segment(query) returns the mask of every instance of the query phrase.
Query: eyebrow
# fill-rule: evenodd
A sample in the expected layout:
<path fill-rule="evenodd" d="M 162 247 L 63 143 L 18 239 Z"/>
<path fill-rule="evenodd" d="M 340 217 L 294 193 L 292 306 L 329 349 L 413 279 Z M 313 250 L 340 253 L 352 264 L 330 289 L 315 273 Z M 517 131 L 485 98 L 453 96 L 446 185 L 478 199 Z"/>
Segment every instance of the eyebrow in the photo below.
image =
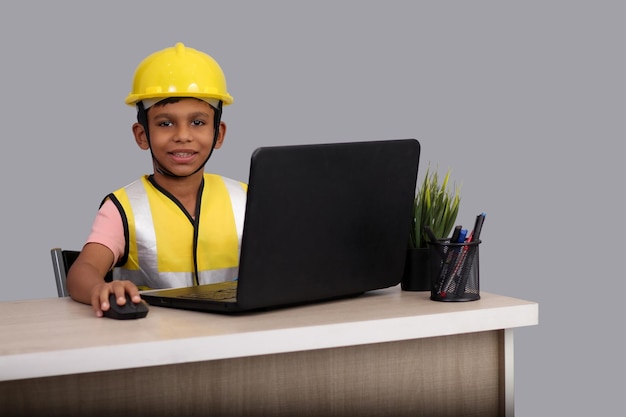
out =
<path fill-rule="evenodd" d="M 157 113 L 153 116 L 156 120 L 157 118 L 174 119 L 181 117 L 173 113 L 163 112 L 159 112 L 161 113 Z M 210 114 L 206 112 L 199 111 L 186 115 L 182 116 L 185 118 L 189 118 L 193 119 L 198 117 L 202 117 L 209 118 Z"/>

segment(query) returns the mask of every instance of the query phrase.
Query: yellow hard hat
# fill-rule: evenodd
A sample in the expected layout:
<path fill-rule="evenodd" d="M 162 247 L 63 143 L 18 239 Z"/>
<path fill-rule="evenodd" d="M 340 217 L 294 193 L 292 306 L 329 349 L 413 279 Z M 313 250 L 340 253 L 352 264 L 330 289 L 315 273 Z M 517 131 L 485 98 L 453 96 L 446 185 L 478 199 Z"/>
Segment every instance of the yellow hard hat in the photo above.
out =
<path fill-rule="evenodd" d="M 226 81 L 222 70 L 218 63 L 210 56 L 193 48 L 185 47 L 182 43 L 178 43 L 174 46 L 153 53 L 144 59 L 138 66 L 134 75 L 132 90 L 126 98 L 125 103 L 129 105 L 134 105 L 140 101 L 150 99 L 164 99 L 170 97 L 192 97 L 202 99 L 214 99 L 221 100 L 225 106 L 233 102 L 233 98 L 227 91 Z"/>

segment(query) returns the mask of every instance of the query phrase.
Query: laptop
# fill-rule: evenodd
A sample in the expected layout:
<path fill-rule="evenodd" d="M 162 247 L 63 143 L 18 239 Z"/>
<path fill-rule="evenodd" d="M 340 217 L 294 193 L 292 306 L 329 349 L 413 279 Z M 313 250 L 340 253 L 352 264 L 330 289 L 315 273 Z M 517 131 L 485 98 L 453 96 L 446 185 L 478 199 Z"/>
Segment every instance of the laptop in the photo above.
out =
<path fill-rule="evenodd" d="M 395 286 L 401 281 L 410 231 L 421 144 L 415 139 L 386 140 L 260 147 L 251 156 L 245 218 L 241 245 L 239 273 L 235 281 L 182 288 L 143 291 L 142 296 L 150 305 L 219 313 L 231 313 L 290 306 L 354 296 L 370 291 Z"/>

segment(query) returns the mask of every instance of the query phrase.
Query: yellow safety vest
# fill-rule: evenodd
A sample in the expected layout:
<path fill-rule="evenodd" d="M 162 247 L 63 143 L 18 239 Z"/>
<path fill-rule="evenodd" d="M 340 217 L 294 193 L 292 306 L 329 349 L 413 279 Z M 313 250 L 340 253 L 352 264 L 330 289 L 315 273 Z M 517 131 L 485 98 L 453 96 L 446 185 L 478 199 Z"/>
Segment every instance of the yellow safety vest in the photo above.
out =
<path fill-rule="evenodd" d="M 238 276 L 239 256 L 245 211 L 247 184 L 218 175 L 205 173 L 199 196 L 200 205 L 194 220 L 176 199 L 145 176 L 109 195 L 120 211 L 123 220 L 126 244 L 125 252 L 114 270 L 114 279 L 127 279 L 142 287 L 155 288 L 173 288 L 233 280 Z"/>

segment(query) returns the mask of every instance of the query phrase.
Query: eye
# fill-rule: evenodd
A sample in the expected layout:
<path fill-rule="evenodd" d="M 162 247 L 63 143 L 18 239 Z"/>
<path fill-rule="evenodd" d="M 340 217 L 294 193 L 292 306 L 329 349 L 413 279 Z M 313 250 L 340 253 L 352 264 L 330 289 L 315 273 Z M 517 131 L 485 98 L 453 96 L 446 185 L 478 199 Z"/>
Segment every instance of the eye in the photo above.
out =
<path fill-rule="evenodd" d="M 206 123 L 202 120 L 196 119 L 197 120 L 193 120 L 192 123 L 193 126 L 204 126 L 205 124 Z"/>
<path fill-rule="evenodd" d="M 163 121 L 158 122 L 158 126 L 163 127 L 169 127 L 173 125 L 173 123 L 167 120 L 163 120 Z"/>

